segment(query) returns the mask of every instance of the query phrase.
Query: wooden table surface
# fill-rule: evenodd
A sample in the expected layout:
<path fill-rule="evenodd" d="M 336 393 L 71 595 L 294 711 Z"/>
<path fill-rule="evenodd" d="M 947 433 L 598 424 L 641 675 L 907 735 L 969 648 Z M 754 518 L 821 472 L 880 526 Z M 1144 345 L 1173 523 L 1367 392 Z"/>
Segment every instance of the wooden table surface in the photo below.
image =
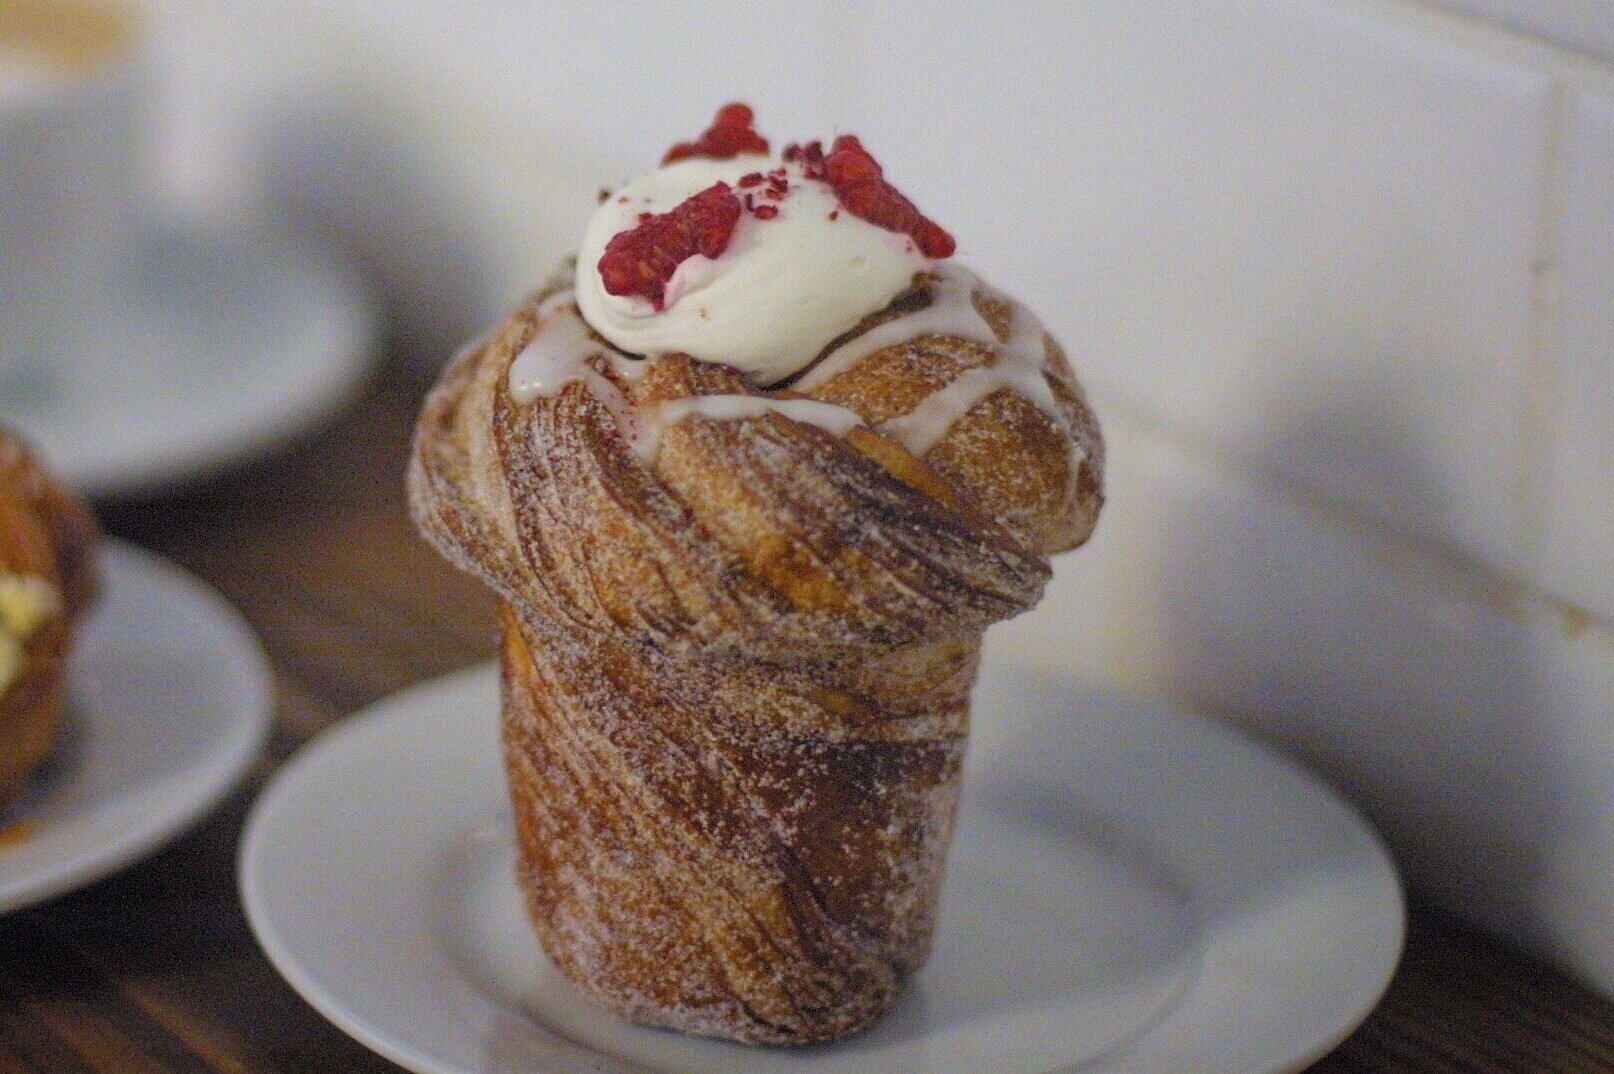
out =
<path fill-rule="evenodd" d="M 97 1072 L 274 1074 L 397 1071 L 329 1025 L 285 985 L 256 947 L 237 900 L 232 864 L 245 813 L 270 772 L 308 738 L 363 705 L 408 685 L 492 655 L 492 603 L 479 586 L 453 572 L 415 536 L 405 517 L 401 478 L 410 422 L 424 385 L 394 368 L 323 433 L 245 470 L 159 502 L 110 506 L 101 513 L 110 532 L 170 557 L 211 582 L 245 614 L 268 648 L 278 693 L 277 725 L 266 756 L 227 802 L 200 826 L 158 855 L 86 890 L 0 920 L 0 1074 Z M 1312 1068 L 1320 1074 L 1375 1072 L 1614 1072 L 1614 1006 L 1492 938 L 1433 910 L 1414 906 L 1405 960 L 1380 1008 L 1337 1051 Z"/>

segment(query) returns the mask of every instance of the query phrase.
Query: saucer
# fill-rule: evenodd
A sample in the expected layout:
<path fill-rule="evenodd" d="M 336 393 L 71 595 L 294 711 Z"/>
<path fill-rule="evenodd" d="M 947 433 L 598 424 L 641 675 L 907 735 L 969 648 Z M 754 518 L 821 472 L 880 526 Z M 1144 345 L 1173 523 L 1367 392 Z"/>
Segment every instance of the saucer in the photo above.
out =
<path fill-rule="evenodd" d="M 313 426 L 353 392 L 370 363 L 376 332 L 375 316 L 354 272 L 330 251 L 307 239 L 168 221 L 146 230 L 128 286 L 84 360 L 94 375 L 41 373 L 0 390 L 0 421 L 20 429 L 65 480 L 90 496 L 141 495 L 222 470 Z"/>
<path fill-rule="evenodd" d="M 871 1030 L 840 1043 L 795 1050 L 756 1049 L 628 1025 L 580 997 L 544 957 L 525 918 L 513 875 L 514 837 L 498 747 L 496 670 L 482 666 L 397 694 L 322 735 L 279 772 L 253 809 L 240 853 L 240 882 L 252 930 L 281 973 L 320 1013 L 373 1050 L 420 1074 L 691 1072 L 1090 1072 L 1256 1074 L 1298 1070 L 1337 1044 L 1372 1008 L 1390 979 L 1401 950 L 1405 909 L 1393 870 L 1377 839 L 1334 793 L 1290 762 L 1218 724 L 1089 687 L 1038 681 L 987 665 L 977 688 L 969 776 L 931 963 L 908 981 L 895 1008 Z"/>
<path fill-rule="evenodd" d="M 163 845 L 204 814 L 227 793 L 259 751 L 271 721 L 272 695 L 267 663 L 252 632 L 231 606 L 199 581 L 163 559 L 109 539 L 101 549 L 102 589 L 71 655 L 68 706 L 58 749 L 19 800 L 0 816 L 0 913 L 16 910 L 91 883 Z"/>

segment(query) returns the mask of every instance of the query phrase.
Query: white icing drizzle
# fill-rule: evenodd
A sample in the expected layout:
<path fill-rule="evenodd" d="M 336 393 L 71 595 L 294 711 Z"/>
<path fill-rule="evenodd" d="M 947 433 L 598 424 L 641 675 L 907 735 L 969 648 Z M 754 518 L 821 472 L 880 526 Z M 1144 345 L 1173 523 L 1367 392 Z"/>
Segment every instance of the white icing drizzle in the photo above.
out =
<path fill-rule="evenodd" d="M 1045 376 L 1044 328 L 1025 306 L 989 290 L 974 274 L 957 265 L 941 265 L 935 270 L 928 307 L 884 323 L 838 347 L 802 376 L 795 387 L 804 391 L 817 387 L 886 347 L 929 335 L 962 338 L 993 347 L 998 354 L 993 364 L 969 369 L 944 387 L 923 399 L 912 411 L 879 424 L 876 430 L 897 440 L 914 455 L 924 455 L 968 411 L 998 389 L 1009 388 L 1034 404 L 1068 434 L 1068 422 Z M 1008 338 L 1000 341 L 973 301 L 975 291 L 1009 306 L 1011 313 Z"/>
<path fill-rule="evenodd" d="M 848 408 L 813 399 L 782 399 L 765 396 L 728 394 L 676 398 L 654 406 L 641 409 L 631 444 L 639 457 L 647 462 L 653 461 L 659 450 L 664 429 L 694 415 L 720 422 L 762 417 L 774 412 L 793 421 L 818 427 L 838 437 L 845 437 L 853 427 L 865 424 L 862 417 Z"/>
<path fill-rule="evenodd" d="M 672 425 L 693 414 L 714 420 L 732 420 L 765 416 L 769 413 L 778 413 L 795 421 L 816 426 L 838 436 L 845 436 L 856 426 L 864 424 L 864 419 L 854 411 L 838 405 L 811 399 L 786 399 L 752 395 L 706 395 L 669 400 L 660 407 L 663 424 Z"/>
<path fill-rule="evenodd" d="M 554 398 L 568 385 L 580 382 L 611 411 L 618 427 L 638 457 L 648 463 L 657 457 L 664 428 L 696 415 L 713 420 L 737 420 L 775 414 L 843 436 L 864 420 L 850 409 L 818 400 L 730 394 L 687 397 L 636 408 L 612 380 L 590 363 L 603 358 L 615 375 L 632 382 L 642 377 L 650 362 L 613 353 L 597 345 L 576 307 L 573 292 L 567 290 L 548 297 L 536 310 L 539 331 L 509 366 L 508 385 L 512 398 L 522 406 L 541 398 Z"/>
<path fill-rule="evenodd" d="M 942 439 L 959 419 L 982 400 L 1006 384 L 993 366 L 969 369 L 942 388 L 925 397 L 910 412 L 880 423 L 877 428 L 881 434 L 898 441 L 913 455 L 921 456 Z"/>
<path fill-rule="evenodd" d="M 540 398 L 554 398 L 570 383 L 581 382 L 611 411 L 621 429 L 628 430 L 634 426 L 633 407 L 617 386 L 590 363 L 597 358 L 604 358 L 614 373 L 630 382 L 641 377 L 648 362 L 631 359 L 603 348 L 590 335 L 587 325 L 577 311 L 574 292 L 565 289 L 544 300 L 537 309 L 538 332 L 513 361 L 507 374 L 511 397 L 522 406 Z"/>
<path fill-rule="evenodd" d="M 875 430 L 897 441 L 917 457 L 929 451 L 972 408 L 998 390 L 1008 388 L 1039 407 L 1071 440 L 1071 474 L 1087 452 L 1076 441 L 1045 375 L 1044 331 L 1039 321 L 1026 307 L 986 288 L 974 274 L 954 264 L 935 269 L 929 306 L 878 326 L 840 346 L 802 376 L 796 387 L 805 391 L 822 384 L 881 349 L 929 335 L 961 338 L 992 347 L 997 357 L 993 364 L 970 368 L 903 414 L 880 423 Z M 850 409 L 819 400 L 732 394 L 686 397 L 636 408 L 618 386 L 593 364 L 603 359 L 615 377 L 632 382 L 642 377 L 651 360 L 629 358 L 599 345 L 577 308 L 573 290 L 550 295 L 536 310 L 539 331 L 512 363 L 508 376 L 510 394 L 520 404 L 557 396 L 568 384 L 580 382 L 608 408 L 631 449 L 647 465 L 657 457 L 665 428 L 695 415 L 712 420 L 740 420 L 775 413 L 843 437 L 865 420 Z M 1009 338 L 1000 341 L 974 303 L 976 291 L 1010 307 Z"/>

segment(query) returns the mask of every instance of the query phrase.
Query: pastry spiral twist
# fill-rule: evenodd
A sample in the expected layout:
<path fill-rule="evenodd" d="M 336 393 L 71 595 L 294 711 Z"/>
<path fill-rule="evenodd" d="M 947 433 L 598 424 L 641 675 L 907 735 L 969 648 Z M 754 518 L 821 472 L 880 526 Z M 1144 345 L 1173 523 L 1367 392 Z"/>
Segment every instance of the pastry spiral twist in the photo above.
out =
<path fill-rule="evenodd" d="M 505 751 L 519 837 L 521 882 L 542 944 L 562 971 L 590 994 L 636 1021 L 749 1042 L 797 1044 L 833 1039 L 867 1026 L 894 1002 L 899 976 L 922 966 L 930 948 L 983 631 L 1035 604 L 1049 576 L 1048 556 L 1085 541 L 1101 506 L 1102 445 L 1095 421 L 1060 349 L 1027 312 L 958 269 L 917 275 L 911 288 L 826 349 L 816 365 L 771 391 L 754 390 L 732 369 L 671 353 L 647 362 L 622 356 L 589 330 L 559 281 L 454 361 L 422 411 L 408 478 L 413 513 L 422 530 L 453 561 L 484 579 L 502 598 Z M 537 394 L 518 390 L 533 354 L 544 360 L 549 382 Z"/>

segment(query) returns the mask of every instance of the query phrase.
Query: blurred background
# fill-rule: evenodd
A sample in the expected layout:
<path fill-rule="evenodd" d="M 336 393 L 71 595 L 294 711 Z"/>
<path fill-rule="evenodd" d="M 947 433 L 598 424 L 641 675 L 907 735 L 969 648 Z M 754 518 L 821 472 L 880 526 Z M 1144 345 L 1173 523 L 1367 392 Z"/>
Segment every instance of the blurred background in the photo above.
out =
<path fill-rule="evenodd" d="M 992 636 L 998 658 L 1105 680 L 1234 719 L 1300 755 L 1344 789 L 1382 830 L 1415 890 L 1535 947 L 1610 994 L 1614 984 L 1614 9 L 1600 0 L 1254 0 L 975 4 L 718 2 L 582 6 L 499 0 L 169 1 L 155 25 L 157 196 L 186 218 L 314 234 L 351 264 L 379 309 L 389 376 L 424 378 L 458 346 L 501 315 L 568 253 L 600 189 L 649 168 L 667 144 L 698 132 L 721 102 L 748 99 L 774 142 L 858 132 L 904 191 L 960 239 L 960 258 L 1037 309 L 1090 387 L 1110 445 L 1109 505 L 1091 548 L 1062 562 L 1045 605 Z"/>

